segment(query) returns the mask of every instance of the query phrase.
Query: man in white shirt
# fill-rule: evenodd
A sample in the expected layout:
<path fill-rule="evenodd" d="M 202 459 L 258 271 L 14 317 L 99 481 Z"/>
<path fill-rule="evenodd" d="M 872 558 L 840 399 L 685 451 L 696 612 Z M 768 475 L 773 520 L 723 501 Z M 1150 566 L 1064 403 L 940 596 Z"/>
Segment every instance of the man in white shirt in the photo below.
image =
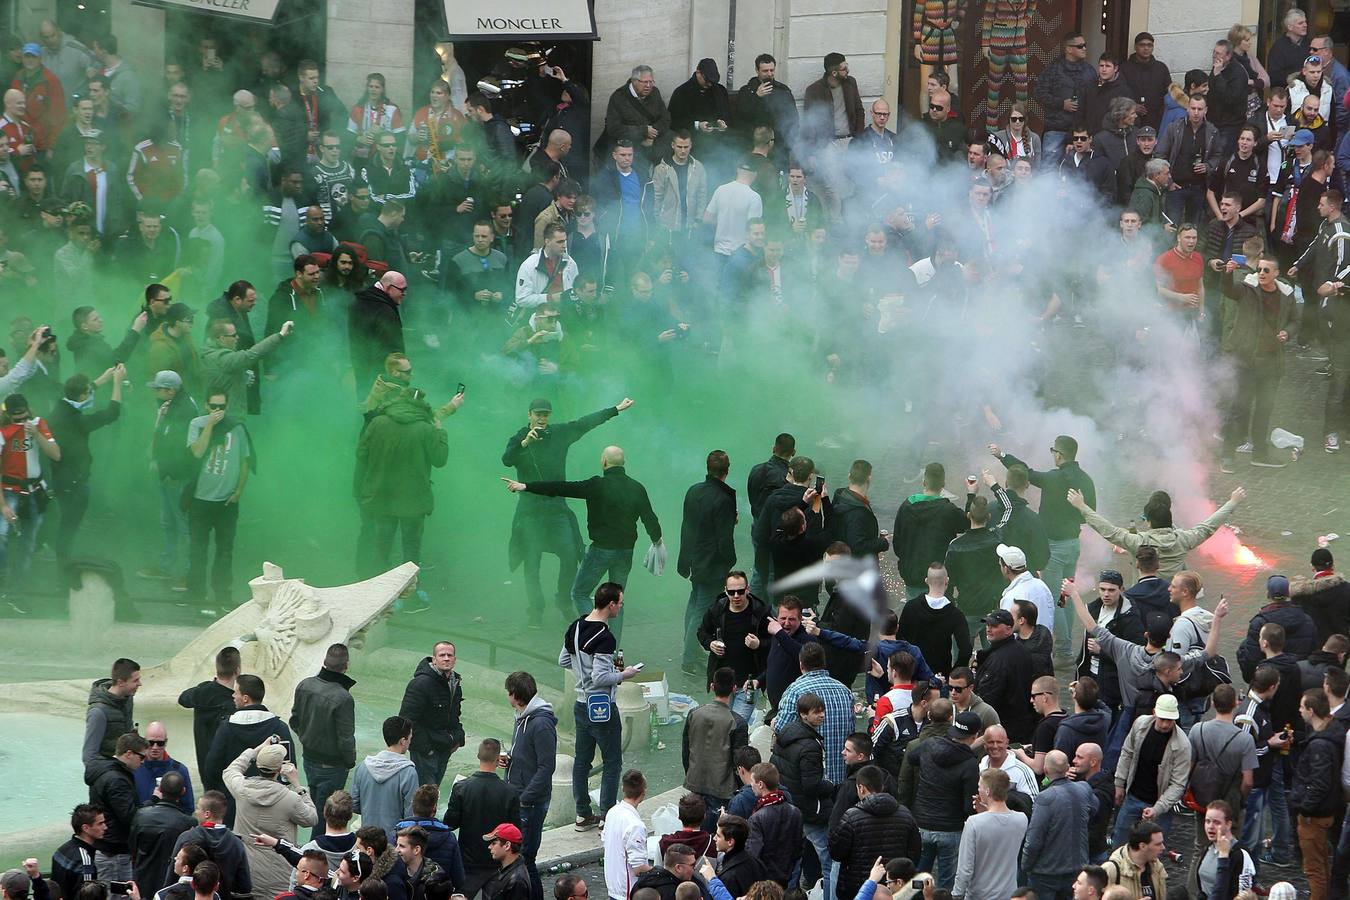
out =
<path fill-rule="evenodd" d="M 1028 765 L 1009 752 L 1009 741 L 1007 733 L 1002 725 L 992 725 L 985 729 L 983 737 L 986 754 L 980 761 L 979 765 L 981 772 L 991 768 L 1003 770 L 1009 777 L 1012 788 L 1025 794 L 1034 799 L 1040 792 L 1038 775 Z"/>
<path fill-rule="evenodd" d="M 613 900 L 628 900 L 631 889 L 638 876 L 651 868 L 647 853 L 647 830 L 636 808 L 646 796 L 647 782 L 642 773 L 633 768 L 624 773 L 621 783 L 623 798 L 606 813 L 603 829 L 604 871 L 608 895 Z"/>
<path fill-rule="evenodd" d="M 1037 606 L 1037 621 L 1054 632 L 1055 605 L 1054 598 L 1046 584 L 1027 570 L 1026 556 L 1022 549 L 1000 543 L 996 549 L 1003 575 L 1010 583 L 1004 590 L 1000 602 L 1000 608 L 1013 612 L 1013 603 L 1017 600 L 1029 600 Z"/>
<path fill-rule="evenodd" d="M 761 197 L 752 187 L 756 174 L 755 163 L 748 157 L 739 162 L 735 180 L 719 186 L 713 194 L 703 215 L 703 222 L 715 226 L 714 249 L 723 259 L 723 264 L 744 242 L 749 220 L 763 217 L 763 206 Z"/>

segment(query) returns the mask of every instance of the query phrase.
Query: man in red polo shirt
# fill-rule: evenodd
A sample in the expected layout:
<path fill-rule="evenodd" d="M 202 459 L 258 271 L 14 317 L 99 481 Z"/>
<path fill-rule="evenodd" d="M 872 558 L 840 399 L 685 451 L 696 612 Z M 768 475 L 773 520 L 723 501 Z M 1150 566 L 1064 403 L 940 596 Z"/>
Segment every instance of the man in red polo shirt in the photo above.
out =
<path fill-rule="evenodd" d="M 1177 230 L 1175 246 L 1161 254 L 1154 262 L 1155 283 L 1160 297 L 1169 307 L 1184 314 L 1189 321 L 1198 321 L 1204 317 L 1203 258 L 1196 250 L 1199 232 L 1193 224 L 1184 224 Z"/>

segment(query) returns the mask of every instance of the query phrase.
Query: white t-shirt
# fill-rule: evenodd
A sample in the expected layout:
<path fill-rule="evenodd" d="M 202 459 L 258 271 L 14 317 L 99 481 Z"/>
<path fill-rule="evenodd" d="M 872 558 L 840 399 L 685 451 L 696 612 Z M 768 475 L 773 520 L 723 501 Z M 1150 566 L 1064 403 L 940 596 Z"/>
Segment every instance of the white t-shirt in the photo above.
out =
<path fill-rule="evenodd" d="M 634 869 L 649 864 L 647 853 L 647 830 L 635 807 L 622 799 L 606 813 L 603 830 L 604 872 L 608 895 L 615 900 L 627 900 L 637 876 Z"/>
<path fill-rule="evenodd" d="M 1000 608 L 1011 611 L 1015 600 L 1029 600 L 1036 605 L 1038 612 L 1038 624 L 1044 625 L 1053 632 L 1056 613 L 1055 598 L 1045 583 L 1028 572 L 1022 572 L 1004 589 L 1000 603 Z"/>
<path fill-rule="evenodd" d="M 728 257 L 745 242 L 748 219 L 762 217 L 763 209 L 761 197 L 751 187 L 735 180 L 717 187 L 706 210 L 714 216 L 715 224 L 714 251 Z"/>

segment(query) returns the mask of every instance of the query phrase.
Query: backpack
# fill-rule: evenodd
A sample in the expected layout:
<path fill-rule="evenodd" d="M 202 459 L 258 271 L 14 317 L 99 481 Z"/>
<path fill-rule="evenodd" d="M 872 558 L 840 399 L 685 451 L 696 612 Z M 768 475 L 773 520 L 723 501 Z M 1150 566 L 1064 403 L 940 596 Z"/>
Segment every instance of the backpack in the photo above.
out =
<path fill-rule="evenodd" d="M 1221 684 L 1232 684 L 1233 680 L 1226 660 L 1221 654 L 1205 659 L 1194 669 L 1182 677 L 1173 688 L 1181 702 L 1203 698 L 1209 698 L 1215 688 Z"/>
<path fill-rule="evenodd" d="M 1225 772 L 1221 762 L 1225 752 L 1236 738 L 1246 732 L 1239 728 L 1230 737 L 1213 758 L 1207 757 L 1196 759 L 1192 766 L 1186 792 L 1182 802 L 1189 808 L 1202 815 L 1209 803 L 1226 796 L 1240 770 L 1240 766 L 1232 772 Z M 1203 748 L 1205 744 L 1203 738 L 1198 744 Z"/>

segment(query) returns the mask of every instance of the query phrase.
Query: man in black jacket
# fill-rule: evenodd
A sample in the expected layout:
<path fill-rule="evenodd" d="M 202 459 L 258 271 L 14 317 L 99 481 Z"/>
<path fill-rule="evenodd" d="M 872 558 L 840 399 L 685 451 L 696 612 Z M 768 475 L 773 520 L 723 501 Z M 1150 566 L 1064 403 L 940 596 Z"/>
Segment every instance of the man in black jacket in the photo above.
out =
<path fill-rule="evenodd" d="M 708 653 L 706 668 L 706 683 L 713 684 L 715 671 L 723 667 L 731 668 L 735 675 L 736 690 L 730 707 L 748 723 L 754 710 L 754 692 L 758 686 L 758 680 L 765 671 L 770 644 L 767 626 L 770 610 L 759 598 L 749 593 L 746 574 L 742 571 L 731 571 L 724 576 L 724 589 L 705 613 L 697 631 L 697 641 Z"/>
<path fill-rule="evenodd" d="M 912 750 L 917 773 L 913 817 L 923 831 L 921 835 L 923 854 L 935 856 L 934 872 L 937 886 L 949 890 L 955 879 L 958 847 L 965 821 L 973 812 L 972 799 L 977 792 L 979 773 L 978 759 L 972 748 L 981 730 L 980 716 L 968 711 L 956 715 L 947 734 L 923 742 Z"/>
<path fill-rule="evenodd" d="M 509 675 L 505 683 L 508 699 L 515 714 L 511 752 L 506 761 L 506 783 L 518 793 L 519 818 L 524 838 L 523 852 L 536 900 L 542 899 L 542 884 L 535 862 L 541 841 L 543 828 L 551 800 L 552 777 L 556 766 L 557 736 L 557 719 L 552 706 L 539 695 L 534 677 L 520 670 Z M 490 794 L 486 782 L 483 786 L 484 802 L 501 804 L 506 800 L 494 783 Z M 515 821 L 515 815 L 498 815 L 498 821 Z"/>
<path fill-rule="evenodd" d="M 1142 646 L 1145 640 L 1143 619 L 1122 592 L 1123 576 L 1115 570 L 1105 570 L 1100 573 L 1097 587 L 1099 598 L 1088 605 L 1089 614 L 1098 622 L 1103 622 L 1108 631 L 1115 636 Z M 1098 642 L 1092 638 L 1086 638 L 1083 644 L 1077 669 L 1078 677 L 1090 676 L 1095 679 L 1100 689 L 1099 700 L 1115 713 L 1119 711 L 1121 700 L 1118 671 L 1114 661 L 1110 656 L 1101 654 Z"/>
<path fill-rule="evenodd" d="M 1313 551 L 1310 563 L 1314 571 L 1311 577 L 1296 576 L 1291 580 L 1290 589 L 1291 600 L 1310 614 L 1318 630 L 1319 640 L 1324 643 L 1332 634 L 1347 634 L 1350 630 L 1350 583 L 1334 569 L 1334 558 L 1327 548 L 1319 548 Z"/>
<path fill-rule="evenodd" d="M 236 678 L 240 675 L 241 663 L 238 647 L 228 646 L 217 652 L 215 660 L 215 679 L 205 681 L 183 691 L 178 698 L 178 706 L 193 710 L 193 732 L 196 751 L 198 773 L 206 773 L 208 756 L 216 732 L 235 710 L 234 695 Z"/>
<path fill-rule="evenodd" d="M 962 509 L 943 496 L 946 478 L 945 467 L 940 463 L 933 462 L 926 465 L 923 471 L 923 490 L 906 498 L 897 511 L 893 529 L 893 546 L 900 576 L 905 581 L 906 600 L 913 600 L 922 596 L 926 588 L 927 571 L 930 564 L 945 557 L 948 546 L 957 536 L 967 530 L 969 523 Z"/>
<path fill-rule="evenodd" d="M 489 737 L 480 743 L 477 754 L 478 770 L 454 784 L 443 820 L 445 825 L 459 831 L 459 846 L 466 877 L 466 883 L 455 887 L 467 896 L 473 896 L 500 867 L 493 859 L 483 836 L 484 830 L 493 828 L 492 822 L 518 824 L 520 820 L 520 807 L 517 791 L 495 774 L 503 755 L 501 741 Z"/>
<path fill-rule="evenodd" d="M 105 834 L 107 827 L 106 815 L 100 808 L 82 802 L 74 808 L 71 818 L 72 837 L 52 853 L 50 877 L 57 885 L 62 898 L 73 898 L 82 885 L 98 880 L 95 862 L 96 844 Z"/>
<path fill-rule="evenodd" d="M 787 483 L 789 463 L 795 455 L 795 438 L 790 433 L 780 433 L 775 439 L 771 455 L 767 460 L 752 467 L 748 476 L 746 495 L 750 505 L 752 529 L 752 543 L 756 550 L 755 563 L 750 584 L 750 591 L 758 597 L 765 597 L 765 586 L 772 578 L 772 572 L 760 568 L 761 563 L 768 565 L 770 561 L 766 554 L 762 559 L 759 553 L 759 544 L 754 540 L 753 527 L 770 495 Z"/>
<path fill-rule="evenodd" d="M 695 866 L 698 858 L 695 850 L 686 844 L 677 843 L 670 846 L 662 856 L 662 865 L 650 868 L 639 875 L 632 885 L 630 896 L 637 896 L 638 891 L 646 889 L 654 890 L 662 900 L 676 900 L 677 890 L 681 884 L 692 881 L 698 884 Z"/>
<path fill-rule="evenodd" d="M 1014 625 L 1011 612 L 999 608 L 983 617 L 988 646 L 976 653 L 976 693 L 998 713 L 1000 723 L 1004 725 L 1013 740 L 1024 743 L 1030 740 L 1034 723 L 1030 702 L 1030 691 L 1033 679 L 1033 665 L 1030 655 L 1014 633 Z"/>
<path fill-rule="evenodd" d="M 764 498 L 752 527 L 751 537 L 755 552 L 755 571 L 763 576 L 766 584 L 783 575 L 774 570 L 772 541 L 782 522 L 782 514 L 793 507 L 805 510 L 814 505 L 814 497 L 820 496 L 820 510 L 812 510 L 812 516 L 818 533 L 824 533 L 832 520 L 829 511 L 832 505 L 827 498 L 814 491 L 814 481 L 823 484 L 823 479 L 817 475 L 814 460 L 804 456 L 795 456 L 789 461 L 784 484 Z M 811 605 L 815 597 L 806 595 L 810 592 L 798 590 L 797 594 L 806 600 L 806 605 Z M 809 504 L 805 497 L 808 491 L 813 491 L 813 501 Z"/>
<path fill-rule="evenodd" d="M 833 499 L 834 522 L 833 531 L 835 538 L 848 545 L 850 553 L 856 558 L 879 555 L 890 549 L 887 532 L 879 530 L 878 522 L 869 500 L 872 471 L 872 466 L 868 460 L 859 459 L 852 463 L 848 477 L 848 487 L 836 490 Z"/>
<path fill-rule="evenodd" d="M 1290 810 L 1297 814 L 1297 833 L 1310 888 L 1314 897 L 1326 897 L 1331 875 L 1327 835 L 1332 822 L 1342 805 L 1337 787 L 1343 759 L 1345 729 L 1331 714 L 1326 694 L 1320 688 L 1303 692 L 1298 712 L 1309 734 L 1298 755 L 1288 801 Z"/>
<path fill-rule="evenodd" d="M 301 681 L 295 688 L 292 711 L 288 724 L 303 746 L 305 780 L 316 809 L 322 811 L 327 799 L 334 791 L 344 788 L 350 771 L 355 765 L 354 701 L 349 690 L 356 682 L 345 674 L 350 663 L 347 645 L 337 643 L 329 646 L 320 673 Z M 325 833 L 324 823 L 320 822 L 313 827 L 312 838 L 316 839 Z"/>
<path fill-rule="evenodd" d="M 1262 649 L 1259 644 L 1263 625 L 1278 624 L 1283 630 L 1282 649 L 1296 660 L 1306 659 L 1320 644 L 1315 624 L 1309 615 L 1301 608 L 1289 602 L 1290 586 L 1289 579 L 1282 575 L 1271 575 L 1267 582 L 1268 603 L 1257 612 L 1250 620 L 1245 638 L 1237 649 L 1236 656 L 1244 678 L 1250 680 L 1256 665 L 1262 661 Z"/>
<path fill-rule="evenodd" d="M 53 468 L 52 487 L 62 510 L 55 546 L 59 571 L 64 572 L 73 552 L 75 538 L 90 503 L 93 456 L 90 450 L 90 434 L 117 420 L 121 410 L 122 386 L 126 373 L 125 366 L 119 362 L 92 381 L 88 376 L 77 374 L 68 379 L 64 386 L 64 399 L 49 412 L 47 423 L 52 437 L 61 449 L 60 459 Z M 94 388 L 112 380 L 110 401 L 106 407 L 96 412 L 84 413 L 91 406 Z"/>
<path fill-rule="evenodd" d="M 1132 99 L 1142 107 L 1137 120 L 1140 125 L 1146 124 L 1156 130 L 1160 126 L 1164 108 L 1164 101 L 1172 78 L 1169 67 L 1153 55 L 1155 40 L 1150 32 L 1140 32 L 1134 38 L 1134 52 L 1121 65 L 1121 77 L 1129 84 Z"/>
<path fill-rule="evenodd" d="M 138 734 L 130 732 L 117 737 L 113 759 L 98 757 L 86 763 L 84 779 L 89 788 L 90 803 L 104 811 L 108 830 L 96 844 L 95 865 L 101 879 L 125 881 L 134 878 L 129 842 L 132 823 L 138 807 L 134 773 L 145 759 L 148 742 Z"/>
<path fill-rule="evenodd" d="M 235 711 L 217 729 L 207 756 L 206 767 L 200 772 L 203 789 L 223 792 L 228 797 L 228 811 L 223 821 L 228 826 L 233 827 L 236 805 L 235 798 L 226 788 L 223 779 L 224 769 L 246 749 L 259 746 L 270 735 L 274 735 L 287 748 L 287 760 L 293 763 L 298 759 L 290 730 L 287 724 L 263 704 L 266 690 L 264 681 L 256 675 L 244 674 L 237 677 L 234 698 Z M 251 764 L 245 774 L 247 778 L 259 774 L 255 765 Z"/>
<path fill-rule="evenodd" d="M 519 828 L 510 823 L 500 823 L 489 833 L 482 836 L 499 868 L 482 888 L 484 900 L 531 900 L 531 887 L 529 875 L 522 857 L 523 837 Z"/>
<path fill-rule="evenodd" d="M 413 737 L 408 751 L 416 769 L 420 784 L 441 784 L 451 754 L 466 743 L 460 718 L 462 699 L 462 684 L 460 676 L 455 672 L 456 648 L 451 641 L 439 641 L 434 645 L 433 654 L 420 662 L 405 690 L 398 715 L 413 722 Z"/>
<path fill-rule="evenodd" d="M 960 605 L 961 611 L 972 624 L 981 616 L 997 607 L 1007 582 L 999 565 L 997 548 L 1001 541 L 998 533 L 990 527 L 991 518 L 987 498 L 977 496 L 971 500 L 966 511 L 970 527 L 950 542 L 946 550 L 945 564 L 952 591 L 951 595 Z"/>
<path fill-rule="evenodd" d="M 854 897 L 868 877 L 868 873 L 878 857 L 889 860 L 898 857 L 920 859 L 921 841 L 918 827 L 911 813 L 885 790 L 885 773 L 878 766 L 866 765 L 857 772 L 855 790 L 858 801 L 830 831 L 830 857 L 839 864 L 835 896 L 842 898 Z"/>
<path fill-rule="evenodd" d="M 598 159 L 603 160 L 618 140 L 629 140 L 643 162 L 642 168 L 646 169 L 659 159 L 661 148 L 666 147 L 672 120 L 660 91 L 655 85 L 654 71 L 648 65 L 637 65 L 632 70 L 630 78 L 610 95 L 605 114 L 603 131 L 594 148 Z"/>
<path fill-rule="evenodd" d="M 776 58 L 764 52 L 755 58 L 755 74 L 738 90 L 737 113 L 737 127 L 748 140 L 758 126 L 771 127 L 777 139 L 775 149 L 775 163 L 781 168 L 787 164 L 789 150 L 796 144 L 799 114 L 795 98 L 790 87 L 776 79 Z"/>
<path fill-rule="evenodd" d="M 760 762 L 752 767 L 750 785 L 757 800 L 749 820 L 750 834 L 746 844 L 747 852 L 761 861 L 765 871 L 765 877 L 785 887 L 798 870 L 803 850 L 803 815 L 784 790 L 780 789 L 780 774 L 774 763 Z"/>
<path fill-rule="evenodd" d="M 748 852 L 747 848 L 750 832 L 748 821 L 741 817 L 724 812 L 718 821 L 714 837 L 716 851 L 720 856 L 715 873 L 733 898 L 743 897 L 747 894 L 751 885 L 768 877 L 765 869 L 758 857 Z M 709 870 L 705 868 L 702 873 L 707 881 Z"/>
<path fill-rule="evenodd" d="M 348 326 L 352 365 L 357 386 L 369 384 L 383 371 L 385 358 L 391 353 L 405 351 L 401 306 L 408 292 L 407 278 L 398 271 L 386 271 L 375 284 L 359 291 L 349 309 Z"/>
<path fill-rule="evenodd" d="M 684 499 L 680 546 L 676 569 L 679 575 L 690 580 L 691 588 L 684 619 L 683 669 L 688 673 L 700 673 L 703 667 L 697 632 L 706 613 L 722 589 L 726 574 L 736 563 L 734 531 L 738 516 L 735 490 L 725 483 L 731 466 L 726 451 L 714 450 L 708 454 L 706 462 L 707 475 L 703 481 L 690 487 Z"/>
<path fill-rule="evenodd" d="M 508 563 L 511 570 L 523 564 L 527 603 L 527 624 L 536 628 L 542 623 L 543 597 L 539 582 L 539 563 L 544 552 L 556 555 L 559 561 L 556 601 L 566 618 L 571 618 L 570 590 L 583 552 L 577 519 L 564 498 L 520 493 L 513 521 L 508 552 Z M 501 459 L 504 466 L 515 467 L 518 480 L 561 481 L 566 478 L 566 461 L 569 448 L 591 430 L 619 414 L 633 404 L 631 398 L 573 421 L 551 424 L 552 404 L 547 398 L 537 398 L 530 403 L 527 423 L 509 439 Z"/>
<path fill-rule="evenodd" d="M 614 445 L 604 448 L 600 461 L 603 474 L 580 482 L 562 481 L 534 481 L 525 483 L 503 478 L 509 490 L 516 493 L 526 492 L 548 496 L 581 498 L 587 501 L 587 529 L 591 542 L 572 583 L 572 600 L 578 612 L 583 616 L 593 609 L 591 597 L 607 572 L 609 581 L 622 585 L 626 584 L 631 570 L 639 518 L 655 547 L 662 543 L 662 531 L 644 486 L 626 474 L 624 450 Z M 617 637 L 621 629 L 622 615 L 610 624 Z"/>
<path fill-rule="evenodd" d="M 183 776 L 177 772 L 170 772 L 161 777 L 152 802 L 138 809 L 131 823 L 128 841 L 132 856 L 137 887 L 145 883 L 148 896 L 166 886 L 174 856 L 173 848 L 179 836 L 195 826 L 195 821 L 181 810 L 180 803 L 186 788 Z"/>
<path fill-rule="evenodd" d="M 218 893 L 222 900 L 248 900 L 252 893 L 251 872 L 242 840 L 222 822 L 228 814 L 227 796 L 220 791 L 210 790 L 197 797 L 195 816 L 199 824 L 179 835 L 173 849 L 175 859 L 186 844 L 193 843 L 203 848 L 220 869 L 221 881 Z"/>

